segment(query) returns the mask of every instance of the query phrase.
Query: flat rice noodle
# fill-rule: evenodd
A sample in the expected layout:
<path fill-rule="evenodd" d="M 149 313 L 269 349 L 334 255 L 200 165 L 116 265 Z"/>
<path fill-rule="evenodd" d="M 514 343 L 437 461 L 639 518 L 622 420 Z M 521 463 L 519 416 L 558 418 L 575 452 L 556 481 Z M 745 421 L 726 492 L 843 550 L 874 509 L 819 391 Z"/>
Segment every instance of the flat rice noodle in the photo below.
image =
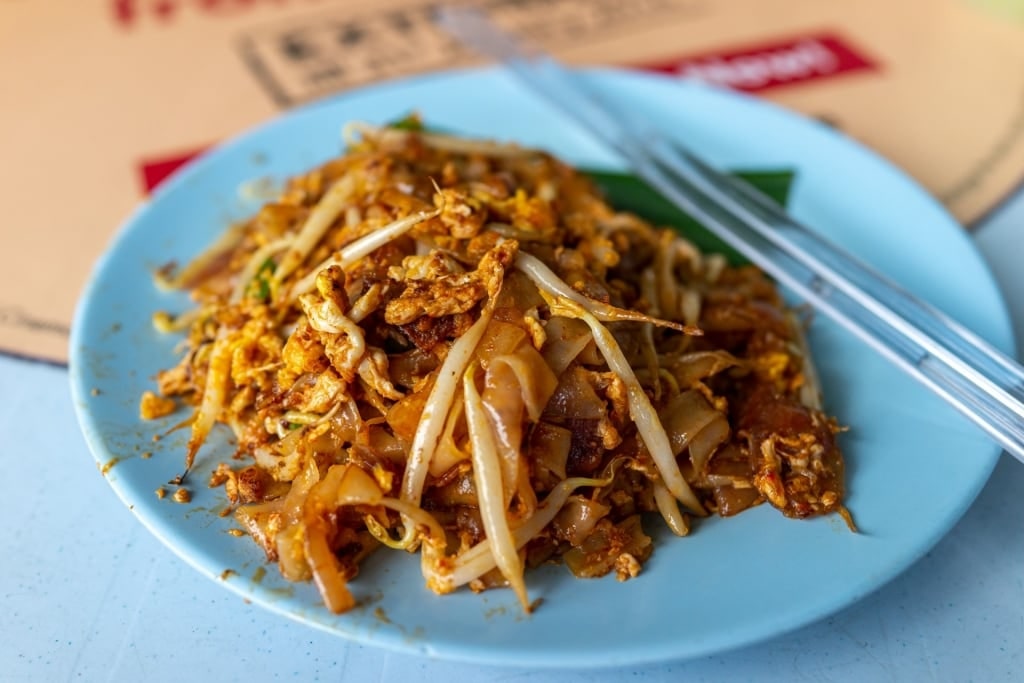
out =
<path fill-rule="evenodd" d="M 253 455 L 257 464 L 266 471 L 277 481 L 292 481 L 300 474 L 302 463 L 302 452 L 298 446 L 307 427 L 303 426 L 289 432 L 286 436 L 275 443 L 254 448 Z"/>
<path fill-rule="evenodd" d="M 302 527 L 303 503 L 310 490 L 320 480 L 320 474 L 314 458 L 308 458 L 299 476 L 294 479 L 288 493 L 279 501 L 280 505 L 281 529 L 275 534 L 274 541 L 279 567 L 283 575 L 290 581 L 305 581 L 312 578 L 312 573 L 305 556 L 304 543 L 304 531 Z"/>
<path fill-rule="evenodd" d="M 402 399 L 392 404 L 386 416 L 386 420 L 396 437 L 407 443 L 412 443 L 422 414 L 430 396 L 433 384 L 432 382 L 409 394 Z"/>
<path fill-rule="evenodd" d="M 504 386 L 512 386 L 518 388 L 519 402 L 530 422 L 538 422 L 558 383 L 556 376 L 544 362 L 539 352 L 528 342 L 519 345 L 513 353 L 494 358 L 489 362 L 485 379 L 485 405 L 488 392 L 492 392 L 497 399 Z"/>
<path fill-rule="evenodd" d="M 268 561 L 277 560 L 278 554 L 274 539 L 280 518 L 281 500 L 273 500 L 268 502 L 243 505 L 236 509 L 234 515 L 236 521 L 246 529 L 250 535 L 265 551 Z"/>
<path fill-rule="evenodd" d="M 718 514 L 722 516 L 731 516 L 763 501 L 761 494 L 752 484 L 753 470 L 749 458 L 733 443 L 728 443 L 716 451 L 707 464 L 706 483 L 711 486 Z"/>
<path fill-rule="evenodd" d="M 429 501 L 432 508 L 447 509 L 462 506 L 476 509 L 478 505 L 478 500 L 471 468 L 466 467 L 445 473 L 446 484 L 430 487 L 425 493 L 425 499 Z"/>
<path fill-rule="evenodd" d="M 388 377 L 393 384 L 411 390 L 424 377 L 437 368 L 438 362 L 436 355 L 415 347 L 409 351 L 399 354 L 389 354 L 388 359 Z"/>
<path fill-rule="evenodd" d="M 502 465 L 502 480 L 506 506 L 515 491 L 521 488 L 519 475 L 522 469 L 519 462 L 523 443 L 524 418 L 533 423 L 538 421 L 557 384 L 556 378 L 524 334 L 519 340 L 517 346 L 510 352 L 488 360 L 481 397 L 485 411 L 494 434 Z M 480 351 L 490 350 L 488 346 L 481 344 Z M 499 323 L 505 327 L 511 326 Z"/>
<path fill-rule="evenodd" d="M 740 364 L 739 360 L 731 354 L 722 350 L 690 352 L 666 364 L 667 369 L 672 373 L 681 387 L 688 388 L 699 382 L 724 370 Z"/>
<path fill-rule="evenodd" d="M 274 535 L 274 541 L 276 548 L 276 557 L 281 574 L 289 581 L 307 581 L 312 579 L 312 572 L 305 555 L 305 533 L 301 523 L 296 523 L 284 527 Z"/>
<path fill-rule="evenodd" d="M 339 614 L 355 607 L 355 600 L 348 588 L 338 560 L 328 540 L 336 534 L 332 521 L 339 506 L 362 504 L 376 505 L 381 502 L 383 495 L 373 477 L 357 467 L 349 465 L 333 465 L 319 482 L 311 488 L 303 503 L 303 521 L 305 529 L 305 554 L 311 570 L 313 579 L 325 604 L 333 613 Z"/>
<path fill-rule="evenodd" d="M 729 439 L 731 432 L 729 424 L 725 416 L 720 413 L 713 419 L 690 440 L 689 447 L 690 459 L 693 467 L 698 476 L 705 471 L 707 462 L 717 448 Z"/>
<path fill-rule="evenodd" d="M 659 412 L 659 419 L 668 437 L 673 454 L 678 456 L 703 429 L 714 420 L 723 415 L 709 404 L 702 394 L 695 390 L 688 390 L 672 398 Z"/>
<path fill-rule="evenodd" d="M 641 563 L 652 553 L 652 541 L 642 530 L 640 515 L 634 515 L 615 525 L 606 520 L 584 539 L 582 545 L 571 548 L 564 556 L 565 564 L 577 578 L 594 578 L 603 576 L 611 572 L 615 567 L 616 560 L 624 553 L 632 554 Z"/>
<path fill-rule="evenodd" d="M 602 419 L 606 416 L 607 408 L 605 401 L 597 394 L 588 378 L 587 372 L 579 366 L 575 366 L 563 373 L 559 378 L 559 382 L 545 408 L 544 414 L 555 417 L 594 420 Z"/>
<path fill-rule="evenodd" d="M 757 488 L 742 488 L 729 485 L 714 488 L 714 496 L 718 514 L 724 517 L 732 516 L 763 502 L 763 498 Z"/>
<path fill-rule="evenodd" d="M 558 480 L 564 480 L 567 476 L 566 468 L 572 442 L 572 431 L 568 429 L 546 422 L 539 422 L 531 432 L 529 442 L 529 458 L 536 468 L 542 469 L 554 476 Z"/>
<path fill-rule="evenodd" d="M 476 355 L 484 365 L 494 358 L 512 352 L 528 338 L 528 332 L 518 325 L 496 319 L 492 319 L 485 330 L 477 347 Z"/>
<path fill-rule="evenodd" d="M 380 424 L 368 425 L 367 439 L 369 450 L 396 465 L 404 466 L 406 451 L 401 441 Z"/>
<path fill-rule="evenodd" d="M 567 541 L 574 546 L 579 546 L 591 534 L 598 522 L 610 512 L 611 508 L 605 504 L 592 500 L 581 495 L 574 495 L 569 497 L 566 503 L 552 521 L 552 528 L 559 537 Z"/>
<path fill-rule="evenodd" d="M 502 448 L 494 442 L 494 433 L 488 419 L 485 407 L 474 383 L 475 366 L 471 365 L 463 377 L 464 400 L 468 430 L 472 446 L 471 452 L 474 481 L 478 497 L 478 508 L 495 563 L 518 597 L 525 612 L 530 612 L 530 607 L 523 575 L 523 566 L 509 525 L 506 489 Z"/>
<path fill-rule="evenodd" d="M 709 461 L 706 470 L 709 481 L 715 476 L 725 478 L 729 480 L 743 480 L 750 482 L 754 473 L 752 464 L 748 456 L 734 443 L 728 443 L 719 449 Z"/>
<path fill-rule="evenodd" d="M 328 542 L 329 537 L 333 531 L 328 516 L 336 510 L 335 499 L 343 477 L 347 470 L 346 466 L 336 466 L 331 468 L 323 479 L 312 487 L 303 504 L 304 540 L 304 552 L 315 583 L 326 606 L 333 612 L 337 614 L 353 608 L 356 602 L 347 587 L 346 582 L 340 570 L 339 562 Z"/>
<path fill-rule="evenodd" d="M 351 443 L 356 441 L 361 433 L 365 430 L 365 423 L 354 400 L 345 400 L 330 419 L 331 433 L 337 440 L 346 443 Z"/>
<path fill-rule="evenodd" d="M 278 552 L 274 537 L 282 526 L 294 523 L 301 517 L 301 504 L 311 486 L 319 480 L 319 472 L 314 462 L 310 459 L 297 477 L 292 481 L 292 485 L 285 496 L 270 501 L 241 505 L 234 512 L 235 519 L 247 529 L 255 540 L 264 548 L 270 560 L 277 560 Z"/>
<path fill-rule="evenodd" d="M 459 444 L 464 442 L 467 434 L 464 412 L 464 402 L 460 393 L 453 400 L 452 406 L 446 419 L 444 429 L 438 441 L 436 449 L 429 465 L 429 472 L 434 478 L 439 478 L 446 472 L 460 463 L 469 459 L 469 453 L 461 448 Z"/>
<path fill-rule="evenodd" d="M 586 323 L 576 319 L 559 316 L 552 316 L 545 325 L 545 331 L 547 339 L 542 349 L 545 364 L 550 367 L 556 376 L 560 376 L 584 350 L 589 345 L 593 347 L 592 335 Z"/>
<path fill-rule="evenodd" d="M 302 504 L 311 489 L 320 479 L 319 469 L 314 458 L 308 458 L 303 467 L 300 475 L 292 481 L 292 485 L 288 492 L 281 500 L 281 512 L 282 518 L 287 525 L 299 521 L 302 517 Z"/>
<path fill-rule="evenodd" d="M 499 311 L 507 310 L 524 311 L 544 304 L 544 300 L 539 293 L 536 286 L 530 278 L 518 270 L 511 270 L 506 272 L 502 289 L 497 298 L 495 318 L 501 319 L 502 315 Z"/>

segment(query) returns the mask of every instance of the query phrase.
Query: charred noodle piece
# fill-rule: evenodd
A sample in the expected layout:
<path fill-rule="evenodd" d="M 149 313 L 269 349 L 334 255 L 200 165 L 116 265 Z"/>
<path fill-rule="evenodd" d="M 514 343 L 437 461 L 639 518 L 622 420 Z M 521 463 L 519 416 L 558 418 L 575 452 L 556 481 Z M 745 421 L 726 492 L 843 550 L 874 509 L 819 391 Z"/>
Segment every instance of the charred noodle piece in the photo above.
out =
<path fill-rule="evenodd" d="M 817 382 L 801 331 L 764 275 L 701 254 L 684 239 L 608 207 L 584 177 L 537 149 L 353 123 L 348 153 L 290 181 L 287 189 L 253 219 L 238 225 L 171 283 L 190 289 L 198 307 L 177 317 L 154 317 L 167 333 L 186 331 L 180 362 L 157 378 L 162 394 L 192 408 L 185 472 L 218 422 L 235 432 L 239 453 L 214 474 L 237 509 L 236 518 L 288 580 L 314 582 L 327 608 L 340 614 L 358 604 L 350 586 L 368 552 L 418 551 L 426 585 L 437 593 L 508 585 L 529 612 L 525 566 L 560 559 L 577 575 L 637 576 L 651 549 L 641 525 L 641 513 L 658 513 L 676 536 L 690 533 L 690 514 L 733 514 L 767 499 L 790 518 L 837 512 L 842 515 L 843 471 L 835 421 L 820 411 Z"/>

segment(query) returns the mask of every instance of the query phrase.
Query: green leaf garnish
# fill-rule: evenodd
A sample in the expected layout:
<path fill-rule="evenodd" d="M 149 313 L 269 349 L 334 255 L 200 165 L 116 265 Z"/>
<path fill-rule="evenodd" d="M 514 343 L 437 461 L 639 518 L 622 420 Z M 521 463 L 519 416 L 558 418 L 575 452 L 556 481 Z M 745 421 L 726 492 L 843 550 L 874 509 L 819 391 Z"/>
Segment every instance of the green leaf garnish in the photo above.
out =
<path fill-rule="evenodd" d="M 608 202 L 617 209 L 634 213 L 655 225 L 672 227 L 706 253 L 722 253 L 732 265 L 747 264 L 748 260 L 694 219 L 678 208 L 644 181 L 630 173 L 582 169 L 582 173 L 590 177 L 604 194 Z M 786 205 L 795 175 L 791 170 L 768 170 L 764 171 L 738 171 L 733 174 L 742 179 L 782 206 Z"/>
<path fill-rule="evenodd" d="M 422 132 L 427 130 L 419 116 L 415 113 L 411 113 L 400 119 L 385 124 L 387 127 L 395 129 L 416 132 Z"/>
<path fill-rule="evenodd" d="M 262 301 L 268 300 L 271 294 L 271 278 L 276 268 L 276 264 L 273 259 L 268 257 L 259 267 L 249 286 L 249 296 Z"/>

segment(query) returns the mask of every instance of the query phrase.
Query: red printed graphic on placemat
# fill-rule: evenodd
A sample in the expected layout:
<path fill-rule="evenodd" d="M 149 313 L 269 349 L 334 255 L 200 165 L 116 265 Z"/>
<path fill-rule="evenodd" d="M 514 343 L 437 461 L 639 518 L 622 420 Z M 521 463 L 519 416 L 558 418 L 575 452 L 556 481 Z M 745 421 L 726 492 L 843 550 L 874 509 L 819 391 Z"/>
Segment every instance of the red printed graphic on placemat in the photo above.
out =
<path fill-rule="evenodd" d="M 879 70 L 877 63 L 852 47 L 848 41 L 833 33 L 821 33 L 738 48 L 729 48 L 698 55 L 690 55 L 638 65 L 641 69 L 694 78 L 739 90 L 752 92 L 832 77 L 853 72 Z"/>
<path fill-rule="evenodd" d="M 206 148 L 200 148 L 191 151 L 174 155 L 140 161 L 138 168 L 144 189 L 147 195 L 177 170 L 202 153 Z"/>
<path fill-rule="evenodd" d="M 263 6 L 283 7 L 295 3 L 288 0 L 109 0 L 113 19 L 123 27 L 130 28 L 142 20 L 156 20 L 156 23 L 167 24 L 186 10 L 209 16 L 236 16 L 248 10 Z"/>

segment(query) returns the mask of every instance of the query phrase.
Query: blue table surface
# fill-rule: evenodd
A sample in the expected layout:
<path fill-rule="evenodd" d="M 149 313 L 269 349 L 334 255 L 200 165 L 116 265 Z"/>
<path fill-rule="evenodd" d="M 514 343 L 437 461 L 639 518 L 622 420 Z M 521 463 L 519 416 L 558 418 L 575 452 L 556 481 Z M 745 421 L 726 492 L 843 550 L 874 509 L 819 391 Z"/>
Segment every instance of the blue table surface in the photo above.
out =
<path fill-rule="evenodd" d="M 99 474 L 80 434 L 69 395 L 66 369 L 0 357 L 0 432 L 5 435 L 0 458 L 9 487 L 4 498 L 8 521 L 0 526 L 0 680 L 170 681 L 297 680 L 405 681 L 427 679 L 580 683 L 623 680 L 750 681 L 1024 681 L 1024 466 L 1005 455 L 977 501 L 947 537 L 903 575 L 860 603 L 819 623 L 762 644 L 701 659 L 642 668 L 601 671 L 535 671 L 526 660 L 520 669 L 500 669 L 435 661 L 359 646 L 261 610 L 199 575 L 153 538 L 124 508 Z M 1024 190 L 976 230 L 976 240 L 1007 297 L 1018 339 L 1024 341 L 1024 271 L 1018 264 L 1024 233 Z"/>

